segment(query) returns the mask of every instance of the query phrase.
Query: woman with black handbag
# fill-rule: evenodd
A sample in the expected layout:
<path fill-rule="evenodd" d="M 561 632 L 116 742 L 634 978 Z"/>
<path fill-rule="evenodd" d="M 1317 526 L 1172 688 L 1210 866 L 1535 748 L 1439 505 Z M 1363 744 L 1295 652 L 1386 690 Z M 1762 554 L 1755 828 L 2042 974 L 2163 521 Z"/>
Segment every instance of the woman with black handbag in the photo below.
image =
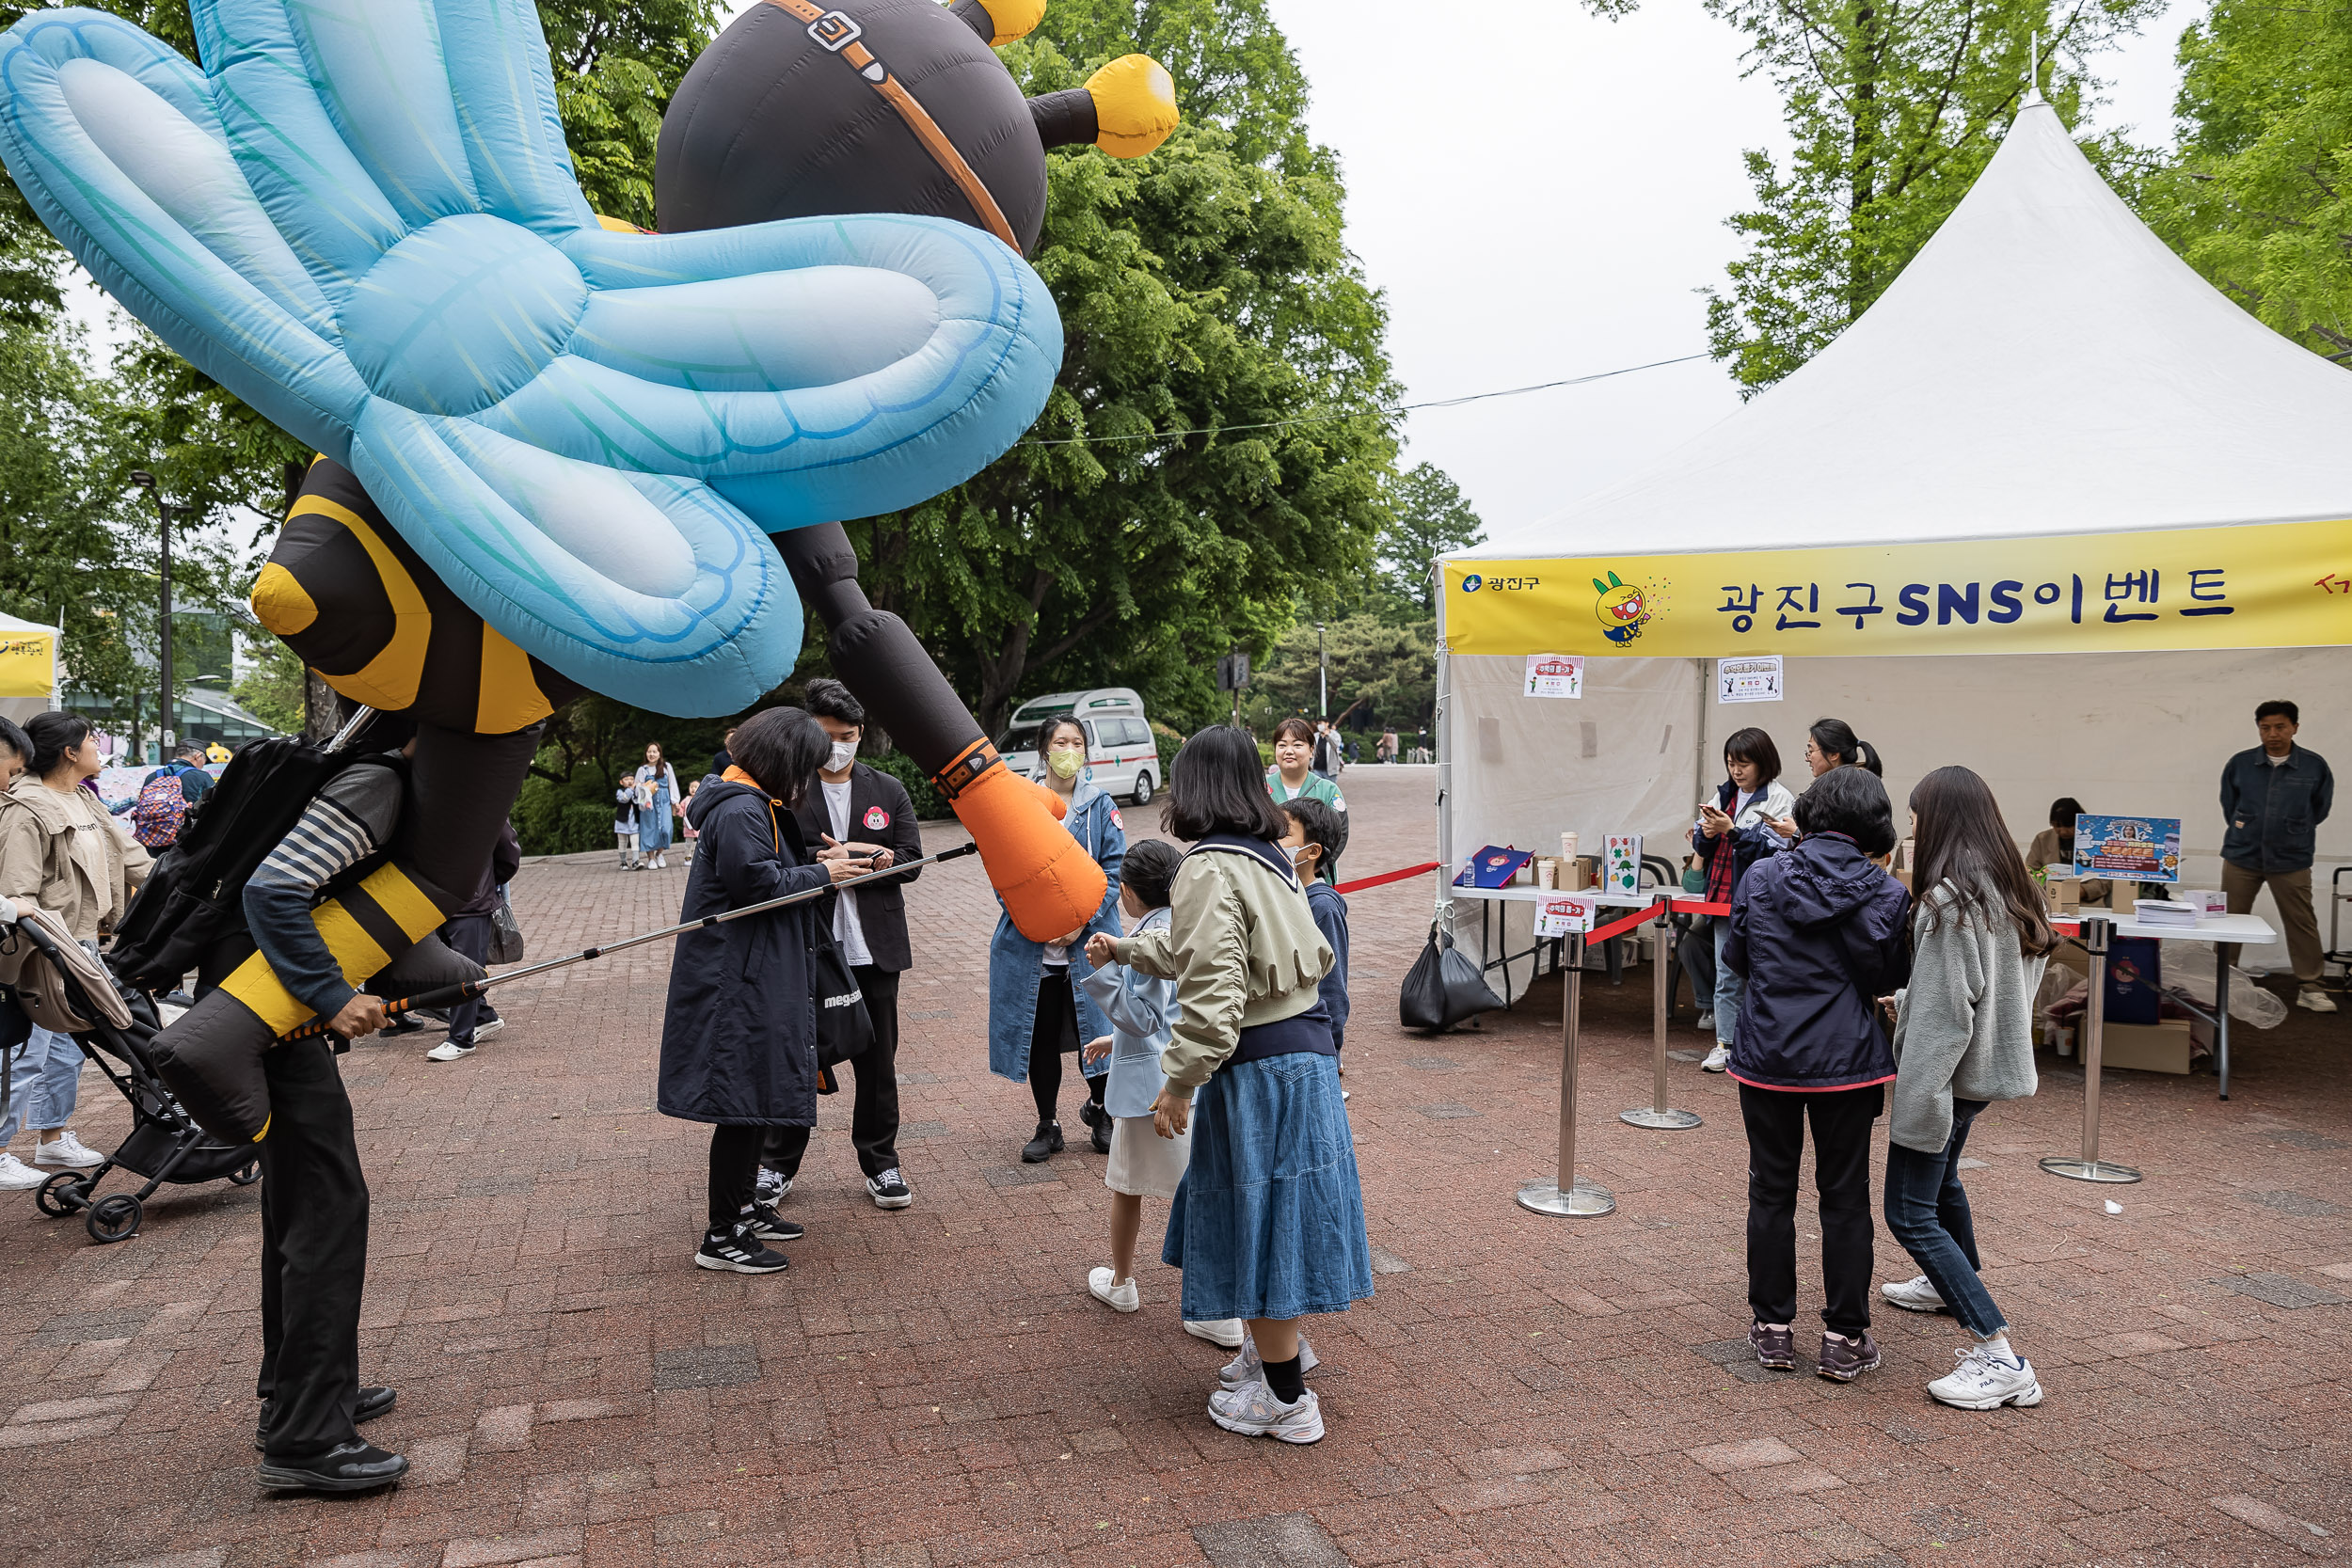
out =
<path fill-rule="evenodd" d="M 707 1223 L 694 1262 L 704 1268 L 755 1274 L 775 1273 L 788 1266 L 766 1243 L 797 1239 L 802 1230 L 755 1200 L 759 1155 L 770 1126 L 812 1126 L 818 1068 L 820 940 L 810 905 L 804 904 L 680 935 L 672 966 L 661 1044 L 658 1103 L 663 1115 L 711 1124 Z M 681 918 L 691 920 L 850 879 L 868 870 L 866 862 L 846 858 L 818 863 L 810 855 L 794 812 L 832 743 L 822 728 L 799 708 L 774 708 L 752 716 L 735 734 L 732 764 L 719 781 L 697 792 L 691 808 L 702 847 L 692 864 Z"/>

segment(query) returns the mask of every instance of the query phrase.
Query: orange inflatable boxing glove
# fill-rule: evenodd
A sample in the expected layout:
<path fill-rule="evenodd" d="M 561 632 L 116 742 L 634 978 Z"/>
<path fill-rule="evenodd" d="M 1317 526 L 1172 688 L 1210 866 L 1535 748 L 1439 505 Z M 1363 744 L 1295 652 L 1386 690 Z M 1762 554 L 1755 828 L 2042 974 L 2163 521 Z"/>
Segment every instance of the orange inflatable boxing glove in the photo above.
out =
<path fill-rule="evenodd" d="M 1084 927 L 1095 917 L 1109 888 L 1105 874 L 1059 821 L 1068 806 L 1055 791 L 1009 772 L 984 739 L 943 771 L 942 784 L 961 776 L 964 782 L 949 796 L 957 816 L 973 834 L 991 881 L 1017 929 L 1033 942 L 1054 942 Z"/>

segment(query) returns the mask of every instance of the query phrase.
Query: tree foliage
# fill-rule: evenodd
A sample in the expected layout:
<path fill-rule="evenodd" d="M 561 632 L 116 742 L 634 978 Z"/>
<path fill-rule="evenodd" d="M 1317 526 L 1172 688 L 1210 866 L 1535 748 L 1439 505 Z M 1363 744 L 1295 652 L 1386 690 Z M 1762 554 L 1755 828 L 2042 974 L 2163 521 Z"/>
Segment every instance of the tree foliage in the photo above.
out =
<path fill-rule="evenodd" d="M 1987 163 L 2025 99 L 2036 33 L 2044 48 L 2042 89 L 2070 124 L 2098 85 L 2082 64 L 2162 8 L 2158 0 L 1701 0 L 1707 12 L 1735 26 L 1747 41 L 1747 70 L 1765 74 L 1780 92 L 1792 149 L 1786 165 L 1761 149 L 1743 154 L 1756 206 L 1727 220 L 1746 243 L 1746 253 L 1728 265 L 1725 288 L 1708 291 L 1707 323 L 1711 352 L 1728 364 L 1744 395 L 1772 385 L 1805 362 L 1872 304 L 1955 207 Z M 1623 14 L 1638 0 L 1586 0 L 1597 12 Z"/>
<path fill-rule="evenodd" d="M 1243 718 L 1263 736 L 1284 716 L 1323 717 L 1321 673 L 1328 671 L 1328 716 L 1342 728 L 1362 730 L 1392 725 L 1408 734 L 1430 723 L 1435 699 L 1435 618 L 1402 621 L 1366 610 L 1324 625 L 1319 664 L 1317 628 L 1311 622 L 1296 624 L 1278 640 L 1265 664 L 1255 672 L 1242 705 Z"/>
<path fill-rule="evenodd" d="M 2185 30 L 2178 55 L 2185 72 L 2176 106 L 2181 134 L 2179 148 L 2137 193 L 2143 216 L 2188 262 L 2272 328 L 2341 363 L 2352 364 L 2352 7 L 2336 0 L 2294 7 L 2220 1 L 2208 17 Z"/>
<path fill-rule="evenodd" d="M 1434 618 L 1435 601 L 1432 563 L 1438 556 L 1481 543 L 1486 536 L 1483 523 L 1449 474 L 1424 461 L 1399 476 L 1394 486 L 1393 519 L 1381 537 L 1378 553 L 1381 584 L 1391 602 L 1409 608 L 1413 616 Z"/>

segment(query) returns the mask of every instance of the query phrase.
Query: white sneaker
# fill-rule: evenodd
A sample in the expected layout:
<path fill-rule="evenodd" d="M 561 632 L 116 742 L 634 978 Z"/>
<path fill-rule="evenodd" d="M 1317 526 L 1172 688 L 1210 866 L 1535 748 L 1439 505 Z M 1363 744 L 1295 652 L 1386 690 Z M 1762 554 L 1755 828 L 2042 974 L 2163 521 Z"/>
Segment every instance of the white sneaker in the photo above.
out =
<path fill-rule="evenodd" d="M 763 1166 L 758 1172 L 755 1196 L 758 1201 L 773 1206 L 788 1194 L 793 1184 L 793 1179 Z"/>
<path fill-rule="evenodd" d="M 1694 1026 L 1699 1032 L 1705 1033 L 1714 1028 L 1714 1014 L 1710 1011 L 1703 1011 L 1697 1016 Z"/>
<path fill-rule="evenodd" d="M 1934 1312 L 1944 1309 L 1947 1304 L 1925 1275 L 1920 1275 L 1908 1281 L 1884 1283 L 1882 1287 L 1883 1296 L 1895 1307 L 1915 1312 Z"/>
<path fill-rule="evenodd" d="M 11 1153 L 0 1150 L 0 1190 L 15 1191 L 38 1188 L 49 1179 L 46 1175 L 21 1162 Z"/>
<path fill-rule="evenodd" d="M 501 1018 L 494 1018 L 485 1021 L 479 1022 L 473 1031 L 474 1040 L 476 1044 L 501 1032 L 505 1026 L 505 1021 Z"/>
<path fill-rule="evenodd" d="M 1120 1313 L 1132 1313 L 1138 1310 L 1140 1304 L 1138 1285 L 1132 1277 L 1122 1284 L 1113 1285 L 1113 1268 L 1104 1266 L 1091 1269 L 1088 1278 L 1089 1291 L 1093 1296 Z"/>
<path fill-rule="evenodd" d="M 66 1131 L 54 1140 L 40 1143 L 36 1152 L 34 1162 L 38 1165 L 52 1165 L 75 1168 L 86 1168 L 104 1164 L 105 1157 L 83 1146 L 74 1132 Z"/>
<path fill-rule="evenodd" d="M 2313 989 L 2307 989 L 2299 991 L 2296 1004 L 2298 1007 L 2317 1013 L 2331 1014 L 2339 1011 L 2338 1004 L 2324 991 Z"/>
<path fill-rule="evenodd" d="M 1702 1070 L 1708 1072 L 1725 1072 L 1730 1057 L 1730 1047 L 1726 1044 L 1718 1042 L 1701 1063 Z"/>
<path fill-rule="evenodd" d="M 1246 1330 L 1240 1354 L 1219 1370 L 1220 1384 L 1224 1390 L 1232 1391 L 1263 1379 L 1263 1364 L 1252 1337 Z M 1302 1376 L 1319 1367 L 1319 1360 L 1305 1335 L 1301 1334 L 1298 1339 L 1298 1354 Z"/>
<path fill-rule="evenodd" d="M 1928 1384 L 1927 1390 L 1936 1401 L 1963 1409 L 1989 1410 L 2010 1403 L 2027 1408 L 2042 1403 L 2042 1392 L 2030 1362 L 1996 1354 L 1981 1344 L 1955 1353 L 1959 1364 L 1954 1372 Z"/>
<path fill-rule="evenodd" d="M 476 1044 L 461 1044 L 453 1040 L 446 1040 L 426 1053 L 425 1059 L 431 1062 L 445 1063 L 468 1058 L 476 1051 Z"/>
<path fill-rule="evenodd" d="M 1305 1389 L 1296 1404 L 1285 1404 L 1274 1396 L 1264 1382 L 1254 1382 L 1237 1390 L 1221 1390 L 1209 1397 L 1209 1415 L 1223 1429 L 1248 1435 L 1262 1435 L 1295 1444 L 1312 1444 L 1326 1435 L 1316 1392 Z"/>
<path fill-rule="evenodd" d="M 1238 1349 L 1248 1337 L 1247 1327 L 1239 1318 L 1209 1321 L 1184 1320 L 1182 1324 L 1185 1333 L 1228 1349 Z"/>

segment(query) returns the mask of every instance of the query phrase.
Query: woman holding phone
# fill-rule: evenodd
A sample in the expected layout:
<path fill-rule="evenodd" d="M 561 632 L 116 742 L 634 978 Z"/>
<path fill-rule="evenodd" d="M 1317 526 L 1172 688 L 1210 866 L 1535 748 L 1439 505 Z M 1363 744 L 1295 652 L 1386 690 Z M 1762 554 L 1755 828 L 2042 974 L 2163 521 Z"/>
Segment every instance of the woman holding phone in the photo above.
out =
<path fill-rule="evenodd" d="M 1777 780 L 1782 768 L 1775 745 L 1766 731 L 1749 726 L 1733 734 L 1724 743 L 1725 781 L 1718 786 L 1714 801 L 1703 804 L 1690 839 L 1707 875 L 1703 896 L 1709 904 L 1730 904 L 1747 870 L 1758 861 L 1782 850 L 1788 841 L 1773 825 L 1794 812 L 1794 798 Z M 1715 986 L 1711 1021 L 1716 1042 L 1701 1066 L 1708 1073 L 1726 1070 L 1744 983 L 1740 974 L 1721 960 L 1731 929 L 1728 918 L 1714 920 Z"/>

